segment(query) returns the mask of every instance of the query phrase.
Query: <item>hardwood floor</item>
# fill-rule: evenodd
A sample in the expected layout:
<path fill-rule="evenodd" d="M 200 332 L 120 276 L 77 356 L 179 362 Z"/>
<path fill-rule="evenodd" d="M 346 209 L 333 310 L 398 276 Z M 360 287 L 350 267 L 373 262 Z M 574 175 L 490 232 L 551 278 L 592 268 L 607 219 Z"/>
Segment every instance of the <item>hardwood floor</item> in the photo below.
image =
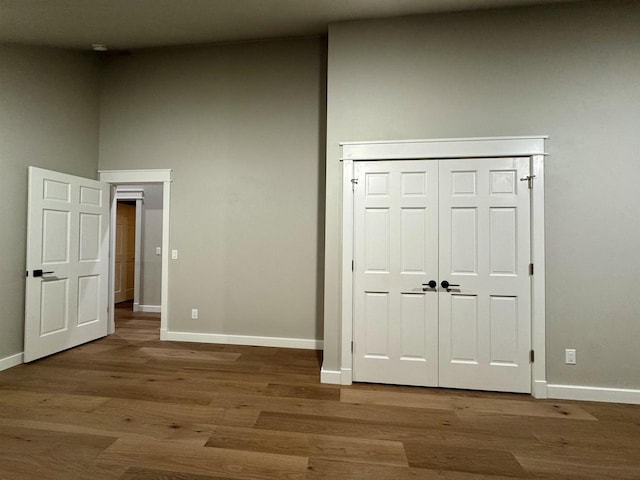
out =
<path fill-rule="evenodd" d="M 158 314 L 134 314 L 122 308 L 117 310 L 117 334 L 39 361 L 0 372 L 0 479 L 120 479 L 124 480 L 319 479 L 467 480 L 520 478 L 564 480 L 640 479 L 640 406 L 533 400 L 530 396 L 362 384 L 346 387 L 319 384 L 320 353 L 316 351 L 159 341 Z"/>

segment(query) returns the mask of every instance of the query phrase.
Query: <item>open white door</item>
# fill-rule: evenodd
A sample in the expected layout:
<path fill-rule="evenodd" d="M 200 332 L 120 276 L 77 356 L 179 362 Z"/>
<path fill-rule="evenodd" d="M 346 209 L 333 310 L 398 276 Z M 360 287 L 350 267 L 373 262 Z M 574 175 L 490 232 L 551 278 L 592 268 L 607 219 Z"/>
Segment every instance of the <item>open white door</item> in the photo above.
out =
<path fill-rule="evenodd" d="M 110 187 L 106 183 L 29 166 L 29 186 L 27 236 L 27 260 L 24 361 L 28 362 L 96 339 L 107 335 L 108 319 L 108 276 Z"/>

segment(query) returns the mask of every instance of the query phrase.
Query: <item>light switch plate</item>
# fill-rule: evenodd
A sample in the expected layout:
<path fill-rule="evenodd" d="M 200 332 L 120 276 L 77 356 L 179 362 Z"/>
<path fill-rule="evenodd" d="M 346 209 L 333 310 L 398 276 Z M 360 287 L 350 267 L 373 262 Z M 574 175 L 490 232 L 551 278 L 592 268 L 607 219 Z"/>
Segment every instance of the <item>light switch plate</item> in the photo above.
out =
<path fill-rule="evenodd" d="M 575 365 L 576 363 L 576 349 L 565 349 L 565 364 L 570 365 Z"/>
<path fill-rule="evenodd" d="M 156 247 L 155 251 L 156 255 L 161 255 L 161 247 Z"/>
<path fill-rule="evenodd" d="M 171 254 L 171 258 L 174 260 L 178 258 L 178 250 L 172 250 Z"/>

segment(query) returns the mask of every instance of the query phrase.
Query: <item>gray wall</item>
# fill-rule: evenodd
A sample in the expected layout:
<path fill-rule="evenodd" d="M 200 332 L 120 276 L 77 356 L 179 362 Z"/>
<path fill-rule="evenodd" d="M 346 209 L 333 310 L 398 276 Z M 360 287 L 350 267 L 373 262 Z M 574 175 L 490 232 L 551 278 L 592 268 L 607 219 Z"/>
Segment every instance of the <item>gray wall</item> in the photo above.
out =
<path fill-rule="evenodd" d="M 548 379 L 551 383 L 640 388 L 638 339 L 640 335 L 640 225 L 638 211 L 640 203 L 640 2 L 613 2 L 587 3 L 346 23 L 330 26 L 328 69 L 328 123 L 326 209 L 325 368 L 335 370 L 339 368 L 340 170 L 338 141 L 549 134 L 546 174 L 547 361 Z M 578 365 L 565 367 L 563 359 L 564 348 L 577 348 Z"/>
<path fill-rule="evenodd" d="M 0 359 L 23 351 L 23 343 L 27 190 L 27 167 L 31 165 L 96 179 L 98 144 L 98 115 L 99 97 L 98 66 L 91 55 L 51 49 L 6 45 L 0 45 L 0 190 L 2 197 L 0 204 L 0 253 L 0 355 Z"/>
<path fill-rule="evenodd" d="M 322 339 L 322 231 L 324 151 L 324 89 L 325 41 L 318 37 L 241 44 L 151 51 L 110 59 L 105 64 L 102 88 L 99 161 L 101 169 L 168 168 L 174 169 L 171 199 L 171 248 L 179 250 L 179 259 L 170 261 L 169 331 L 176 331 L 318 339 Z M 200 319 L 191 320 L 191 308 L 199 308 Z"/>

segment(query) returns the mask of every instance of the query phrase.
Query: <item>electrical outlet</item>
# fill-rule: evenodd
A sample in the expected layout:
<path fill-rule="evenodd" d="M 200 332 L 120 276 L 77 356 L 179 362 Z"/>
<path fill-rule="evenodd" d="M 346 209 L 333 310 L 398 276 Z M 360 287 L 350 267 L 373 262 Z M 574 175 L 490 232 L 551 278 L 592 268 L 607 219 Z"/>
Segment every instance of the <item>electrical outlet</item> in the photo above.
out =
<path fill-rule="evenodd" d="M 576 349 L 565 349 L 565 364 L 570 365 L 575 365 L 576 363 Z"/>
<path fill-rule="evenodd" d="M 174 260 L 178 258 L 178 250 L 175 250 L 175 249 L 171 251 L 171 258 Z"/>
<path fill-rule="evenodd" d="M 191 318 L 194 319 L 198 319 L 198 309 L 192 309 L 191 314 Z"/>
<path fill-rule="evenodd" d="M 156 255 L 161 255 L 161 247 L 156 247 L 155 252 Z"/>

